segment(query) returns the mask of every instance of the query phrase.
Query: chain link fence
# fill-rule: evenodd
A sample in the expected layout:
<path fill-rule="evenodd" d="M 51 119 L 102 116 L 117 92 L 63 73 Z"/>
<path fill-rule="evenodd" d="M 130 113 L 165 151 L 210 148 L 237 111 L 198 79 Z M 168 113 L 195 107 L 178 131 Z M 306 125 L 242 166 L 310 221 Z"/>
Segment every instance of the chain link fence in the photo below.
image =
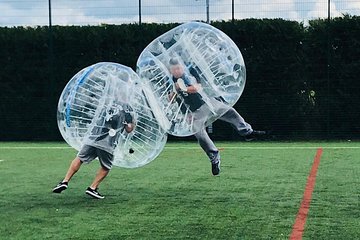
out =
<path fill-rule="evenodd" d="M 352 136 L 358 138 L 360 129 L 357 122 L 360 111 L 358 106 L 359 98 L 359 86 L 357 79 L 359 75 L 359 17 L 350 16 L 360 16 L 360 0 L 268 0 L 160 0 L 156 1 L 144 0 L 125 1 L 121 0 L 1 0 L 0 4 L 0 61 L 2 68 L 0 75 L 0 85 L 4 92 L 0 98 L 0 140 L 60 140 L 57 129 L 55 112 L 58 96 L 68 79 L 81 68 L 99 61 L 112 61 L 135 67 L 137 57 L 145 46 L 162 31 L 168 30 L 173 24 L 157 26 L 138 23 L 178 23 L 196 20 L 201 21 L 218 21 L 211 23 L 221 29 L 226 30 L 230 37 L 238 43 L 246 60 L 248 81 L 246 95 L 241 100 L 241 113 L 256 127 L 260 126 L 266 129 L 275 129 L 277 134 L 283 137 L 321 137 L 332 138 Z M 225 136 L 229 138 L 230 129 L 221 129 L 215 122 L 212 135 L 216 139 Z M 261 19 L 268 18 L 279 18 L 272 20 L 252 20 L 228 22 L 221 22 L 249 18 Z M 264 83 L 268 84 L 266 89 L 260 95 L 259 91 L 264 87 Z M 299 21 L 295 22 L 284 21 L 281 19 Z M 324 20 L 308 22 L 319 18 Z"/>
<path fill-rule="evenodd" d="M 0 3 L 0 26 L 43 26 L 51 24 L 54 25 L 88 25 L 111 24 L 138 23 L 163 23 L 196 21 L 216 21 L 237 19 L 258 18 L 279 18 L 307 23 L 311 19 L 334 17 L 341 16 L 345 14 L 354 15 L 360 15 L 360 1 L 356 0 L 250 0 L 160 0 L 155 1 L 151 0 L 104 0 L 100 1 L 96 0 L 63 0 L 59 1 L 49 0 L 2 0 Z"/>

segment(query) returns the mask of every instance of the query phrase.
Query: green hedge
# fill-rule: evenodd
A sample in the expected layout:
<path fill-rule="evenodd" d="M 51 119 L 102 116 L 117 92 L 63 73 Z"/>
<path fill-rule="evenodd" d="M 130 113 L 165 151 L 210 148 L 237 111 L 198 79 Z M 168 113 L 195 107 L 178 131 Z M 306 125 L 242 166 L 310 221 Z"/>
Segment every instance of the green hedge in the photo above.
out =
<path fill-rule="evenodd" d="M 275 136 L 281 139 L 290 138 L 356 138 L 359 132 L 358 120 L 360 112 L 358 108 L 360 84 L 358 80 L 360 68 L 360 17 L 346 16 L 329 20 L 313 20 L 305 28 L 302 23 L 277 19 L 250 19 L 231 22 L 213 22 L 212 24 L 230 36 L 239 47 L 244 57 L 247 68 L 247 81 L 245 91 L 235 107 L 254 128 L 271 130 Z M 135 68 L 137 58 L 141 52 L 153 39 L 177 25 L 178 24 L 128 24 L 130 25 L 72 26 L 54 26 L 50 31 L 48 27 L 26 28 L 0 28 L 0 85 L 2 90 L 0 108 L 0 140 L 61 140 L 56 121 L 56 109 L 58 99 L 67 81 L 82 68 L 100 61 L 113 61 Z M 214 124 L 214 139 L 237 138 L 236 133 L 228 126 L 219 121 Z M 53 48 L 48 48 L 51 41 Z"/>

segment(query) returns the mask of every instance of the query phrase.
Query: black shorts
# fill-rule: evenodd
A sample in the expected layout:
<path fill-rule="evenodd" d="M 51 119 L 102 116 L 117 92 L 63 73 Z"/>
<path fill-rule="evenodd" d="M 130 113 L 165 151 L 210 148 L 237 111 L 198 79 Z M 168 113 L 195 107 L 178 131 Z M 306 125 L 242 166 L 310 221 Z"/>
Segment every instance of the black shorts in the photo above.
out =
<path fill-rule="evenodd" d="M 89 163 L 97 157 L 98 157 L 101 166 L 109 170 L 112 168 L 112 164 L 114 156 L 110 153 L 108 152 L 92 146 L 86 145 L 84 145 L 79 152 L 78 155 L 77 155 L 81 162 L 85 163 Z"/>

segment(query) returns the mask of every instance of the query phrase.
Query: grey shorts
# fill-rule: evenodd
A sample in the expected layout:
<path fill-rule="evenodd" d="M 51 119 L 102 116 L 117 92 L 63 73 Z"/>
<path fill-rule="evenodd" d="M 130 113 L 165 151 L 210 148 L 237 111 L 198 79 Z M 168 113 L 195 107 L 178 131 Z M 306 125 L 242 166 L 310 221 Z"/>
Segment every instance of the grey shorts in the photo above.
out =
<path fill-rule="evenodd" d="M 84 145 L 79 152 L 78 155 L 77 155 L 81 162 L 85 163 L 89 163 L 97 157 L 98 157 L 101 166 L 109 170 L 112 168 L 112 164 L 114 156 L 110 153 L 95 147 L 87 145 Z"/>

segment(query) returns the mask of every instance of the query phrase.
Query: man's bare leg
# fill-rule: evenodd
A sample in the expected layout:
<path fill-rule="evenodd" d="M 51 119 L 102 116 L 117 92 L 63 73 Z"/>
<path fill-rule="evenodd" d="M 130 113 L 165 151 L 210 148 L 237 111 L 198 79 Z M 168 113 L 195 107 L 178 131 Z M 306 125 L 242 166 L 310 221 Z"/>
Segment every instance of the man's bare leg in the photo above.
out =
<path fill-rule="evenodd" d="M 78 157 L 76 157 L 71 163 L 69 168 L 63 181 L 64 182 L 69 182 L 73 176 L 80 168 L 82 164 L 82 163 Z"/>
<path fill-rule="evenodd" d="M 103 167 L 100 167 L 100 168 L 97 173 L 93 182 L 90 186 L 90 188 L 94 190 L 98 188 L 99 185 L 108 174 L 110 170 Z"/>
<path fill-rule="evenodd" d="M 72 161 L 63 181 L 53 188 L 52 192 L 56 193 L 60 193 L 68 188 L 68 183 L 72 177 L 80 168 L 82 163 L 78 157 L 77 157 Z"/>
<path fill-rule="evenodd" d="M 93 182 L 90 186 L 86 191 L 86 195 L 87 194 L 93 197 L 94 198 L 101 199 L 105 198 L 97 191 L 97 189 L 99 185 L 108 174 L 110 170 L 103 167 L 100 167 L 100 168 L 97 173 Z"/>

